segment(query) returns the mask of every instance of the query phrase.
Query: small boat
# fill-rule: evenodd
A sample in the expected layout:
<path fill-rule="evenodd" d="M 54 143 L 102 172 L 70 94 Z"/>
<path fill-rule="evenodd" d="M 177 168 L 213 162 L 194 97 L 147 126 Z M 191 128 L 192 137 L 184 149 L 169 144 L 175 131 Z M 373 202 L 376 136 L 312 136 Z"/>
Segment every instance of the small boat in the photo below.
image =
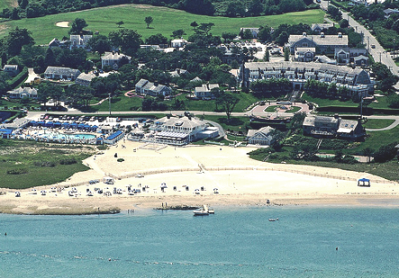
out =
<path fill-rule="evenodd" d="M 15 197 L 20 197 L 21 195 L 19 191 L 15 192 Z"/>
<path fill-rule="evenodd" d="M 203 205 L 203 207 L 197 210 L 193 210 L 194 216 L 208 216 L 210 213 L 209 207 L 207 205 Z M 214 214 L 214 210 L 213 213 L 211 214 Z"/>

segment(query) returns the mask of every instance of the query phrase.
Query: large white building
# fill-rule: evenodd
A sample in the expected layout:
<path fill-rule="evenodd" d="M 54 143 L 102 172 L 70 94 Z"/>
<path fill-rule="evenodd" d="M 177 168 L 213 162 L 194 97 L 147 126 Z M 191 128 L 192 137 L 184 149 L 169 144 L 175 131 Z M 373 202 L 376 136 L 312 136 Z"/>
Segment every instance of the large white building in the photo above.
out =
<path fill-rule="evenodd" d="M 291 83 L 294 89 L 301 90 L 307 81 L 307 80 L 312 79 L 327 83 L 335 82 L 337 87 L 346 87 L 351 95 L 368 96 L 370 92 L 374 92 L 374 82 L 371 80 L 368 72 L 359 68 L 354 69 L 349 67 L 311 62 L 307 63 L 295 62 L 290 62 L 255 62 L 242 64 L 239 70 L 237 77 L 238 81 L 242 83 L 242 86 L 249 87 L 250 83 L 258 80 L 276 78 L 287 78 Z"/>

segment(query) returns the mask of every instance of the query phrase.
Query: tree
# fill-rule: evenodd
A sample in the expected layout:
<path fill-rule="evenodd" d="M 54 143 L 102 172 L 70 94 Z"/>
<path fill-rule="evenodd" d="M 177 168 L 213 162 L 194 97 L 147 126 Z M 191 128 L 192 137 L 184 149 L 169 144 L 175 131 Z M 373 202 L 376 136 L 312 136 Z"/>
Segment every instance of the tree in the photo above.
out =
<path fill-rule="evenodd" d="M 285 47 L 284 50 L 284 61 L 289 61 L 290 53 L 290 51 L 288 47 Z"/>
<path fill-rule="evenodd" d="M 236 1 L 234 2 L 230 2 L 226 10 L 226 16 L 231 17 L 241 16 L 245 16 L 245 10 L 243 4 L 240 2 Z"/>
<path fill-rule="evenodd" d="M 168 43 L 168 39 L 164 36 L 161 34 L 159 33 L 155 35 L 152 35 L 146 39 L 146 44 L 151 45 L 155 45 L 166 44 Z"/>
<path fill-rule="evenodd" d="M 17 26 L 15 29 L 10 31 L 7 37 L 5 38 L 7 50 L 9 56 L 13 56 L 18 55 L 21 51 L 23 46 L 26 45 L 32 45 L 34 44 L 34 40 L 31 35 L 31 32 L 24 28 L 20 29 Z"/>
<path fill-rule="evenodd" d="M 196 32 L 197 34 L 202 35 L 208 36 L 211 29 L 214 25 L 214 23 L 210 23 L 212 22 L 208 23 L 199 23 L 201 24 L 197 27 Z"/>
<path fill-rule="evenodd" d="M 248 9 L 248 13 L 252 16 L 259 16 L 264 9 L 263 5 L 262 4 L 261 0 L 253 0 L 250 4 Z"/>
<path fill-rule="evenodd" d="M 197 22 L 195 21 L 194 21 L 189 25 L 194 28 L 194 30 L 199 26 Z"/>
<path fill-rule="evenodd" d="M 223 32 L 222 34 L 222 38 L 223 38 L 225 43 L 229 41 L 232 41 L 236 36 L 236 34 L 234 33 Z"/>
<path fill-rule="evenodd" d="M 118 25 L 118 28 L 122 27 L 120 26 L 124 24 L 124 21 L 119 21 L 115 23 Z"/>
<path fill-rule="evenodd" d="M 44 62 L 46 66 L 51 66 L 55 65 L 55 56 L 53 50 L 50 48 L 48 48 L 46 52 Z"/>
<path fill-rule="evenodd" d="M 185 31 L 183 29 L 179 29 L 174 31 L 173 30 L 171 37 L 176 38 L 180 38 L 184 35 L 186 35 Z"/>
<path fill-rule="evenodd" d="M 271 27 L 269 27 L 265 25 L 266 26 L 261 26 L 258 33 L 258 40 L 265 42 L 265 41 L 269 41 L 271 39 L 270 28 Z"/>
<path fill-rule="evenodd" d="M 87 45 L 91 50 L 93 52 L 97 52 L 101 55 L 107 51 L 110 51 L 111 49 L 110 42 L 108 38 L 106 36 L 102 35 L 97 35 L 99 36 L 94 36 L 88 41 Z"/>
<path fill-rule="evenodd" d="M 226 114 L 227 118 L 227 121 L 230 122 L 230 117 L 232 112 L 239 101 L 239 98 L 235 95 L 231 93 L 225 93 L 225 92 L 220 90 L 218 94 L 217 101 L 218 104 L 221 105 Z"/>
<path fill-rule="evenodd" d="M 88 25 L 85 20 L 80 18 L 77 18 L 73 21 L 72 26 L 69 32 L 70 35 L 78 35 L 82 33 L 83 29 L 84 28 L 88 26 Z"/>
<path fill-rule="evenodd" d="M 20 8 L 25 9 L 26 9 L 26 8 L 29 4 L 28 0 L 18 0 L 18 4 Z"/>
<path fill-rule="evenodd" d="M 145 22 L 147 25 L 147 29 L 151 28 L 149 27 L 152 22 L 153 24 L 153 19 L 150 15 L 149 17 L 145 17 Z"/>
<path fill-rule="evenodd" d="M 137 32 L 129 29 L 121 29 L 117 32 L 113 31 L 109 33 L 109 40 L 112 46 L 117 47 L 118 47 L 126 54 L 130 56 L 133 56 L 140 47 L 141 41 L 142 43 L 141 36 Z"/>
<path fill-rule="evenodd" d="M 270 60 L 270 55 L 269 50 L 266 49 L 265 54 L 263 59 L 265 62 L 269 62 Z"/>
<path fill-rule="evenodd" d="M 339 22 L 340 28 L 345 28 L 349 27 L 349 23 L 347 19 L 343 19 Z"/>

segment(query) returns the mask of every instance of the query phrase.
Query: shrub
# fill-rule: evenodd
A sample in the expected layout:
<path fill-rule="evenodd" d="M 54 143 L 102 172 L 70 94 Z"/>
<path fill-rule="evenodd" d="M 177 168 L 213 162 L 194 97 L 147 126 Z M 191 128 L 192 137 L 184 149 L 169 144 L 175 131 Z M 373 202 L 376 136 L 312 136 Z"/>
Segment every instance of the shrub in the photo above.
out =
<path fill-rule="evenodd" d="M 77 163 L 76 159 L 74 158 L 66 158 L 68 159 L 64 159 L 60 160 L 60 164 L 63 165 L 69 165 Z"/>
<path fill-rule="evenodd" d="M 9 170 L 8 169 L 7 174 L 15 175 L 24 174 L 28 173 L 28 171 L 29 170 L 25 169 L 20 168 L 22 169 L 17 169 Z"/>
<path fill-rule="evenodd" d="M 50 161 L 46 161 L 40 162 L 42 161 L 37 161 L 33 163 L 35 164 L 34 165 L 37 167 L 55 167 L 56 165 L 56 163 Z"/>

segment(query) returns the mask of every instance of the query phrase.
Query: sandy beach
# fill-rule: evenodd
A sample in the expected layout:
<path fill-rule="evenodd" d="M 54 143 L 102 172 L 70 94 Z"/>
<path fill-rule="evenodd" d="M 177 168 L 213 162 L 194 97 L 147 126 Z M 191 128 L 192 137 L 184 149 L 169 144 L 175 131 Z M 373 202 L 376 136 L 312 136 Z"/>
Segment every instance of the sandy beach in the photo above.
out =
<path fill-rule="evenodd" d="M 20 190 L 21 197 L 15 197 L 15 190 L 2 189 L 3 195 L 0 195 L 0 212 L 7 213 L 34 214 L 72 214 L 93 213 L 123 210 L 135 210 L 143 208 L 156 208 L 181 205 L 198 206 L 209 204 L 213 206 L 266 206 L 269 199 L 270 205 L 323 205 L 335 206 L 339 205 L 362 206 L 399 206 L 398 184 L 373 175 L 336 169 L 308 166 L 267 163 L 253 160 L 246 154 L 254 148 L 244 147 L 240 148 L 213 146 L 194 146 L 178 147 L 143 144 L 126 140 L 100 154 L 91 157 L 82 162 L 91 168 L 91 170 L 75 174 L 65 182 L 36 188 L 38 194 L 33 194 L 32 189 Z M 357 187 L 357 180 L 364 177 L 371 180 L 371 187 Z M 103 177 L 110 177 L 114 179 L 114 184 L 103 184 Z M 141 193 L 129 194 L 128 187 L 132 189 L 140 189 Z M 90 180 L 99 180 L 99 183 L 89 184 Z M 161 189 L 161 183 L 166 183 L 167 188 Z M 115 194 L 114 189 L 120 189 L 120 194 Z M 46 195 L 39 194 L 41 190 L 46 190 Z M 75 187 L 76 193 L 68 194 Z M 117 158 L 123 158 L 124 162 L 118 162 Z M 104 192 L 109 192 L 111 196 L 104 196 Z M 94 189 L 102 189 L 100 194 Z M 94 196 L 87 196 L 88 191 Z M 51 193 L 51 188 L 55 188 Z"/>

